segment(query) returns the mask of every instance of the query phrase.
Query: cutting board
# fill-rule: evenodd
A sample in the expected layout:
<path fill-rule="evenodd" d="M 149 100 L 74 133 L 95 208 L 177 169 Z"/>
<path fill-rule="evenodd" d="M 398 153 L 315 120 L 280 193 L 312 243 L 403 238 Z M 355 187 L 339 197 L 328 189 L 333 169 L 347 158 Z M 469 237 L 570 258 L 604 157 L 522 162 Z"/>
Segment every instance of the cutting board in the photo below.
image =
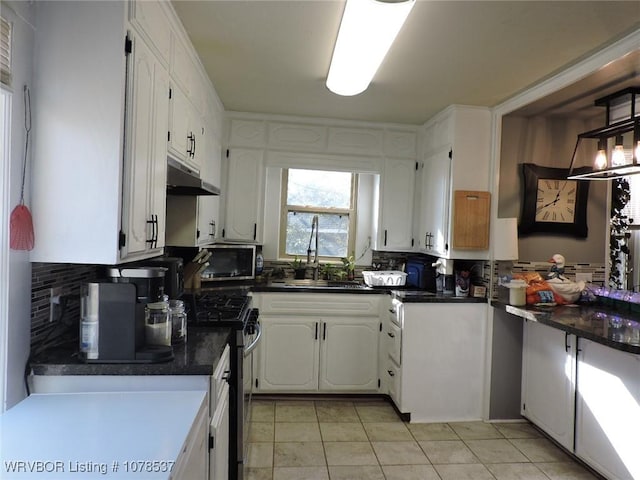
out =
<path fill-rule="evenodd" d="M 453 237 L 453 248 L 464 250 L 485 250 L 489 248 L 490 199 L 490 192 L 478 191 L 456 190 L 454 196 Z"/>

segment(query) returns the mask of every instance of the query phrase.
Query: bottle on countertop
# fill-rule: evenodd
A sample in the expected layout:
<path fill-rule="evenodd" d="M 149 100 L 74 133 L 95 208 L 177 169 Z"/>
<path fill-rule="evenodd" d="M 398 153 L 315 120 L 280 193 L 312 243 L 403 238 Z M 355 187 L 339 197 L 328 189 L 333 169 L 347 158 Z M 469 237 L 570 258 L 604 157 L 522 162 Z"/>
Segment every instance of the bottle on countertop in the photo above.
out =
<path fill-rule="evenodd" d="M 263 255 L 261 251 L 256 252 L 256 267 L 255 271 L 256 275 L 261 275 L 263 271 L 264 264 L 264 260 Z"/>

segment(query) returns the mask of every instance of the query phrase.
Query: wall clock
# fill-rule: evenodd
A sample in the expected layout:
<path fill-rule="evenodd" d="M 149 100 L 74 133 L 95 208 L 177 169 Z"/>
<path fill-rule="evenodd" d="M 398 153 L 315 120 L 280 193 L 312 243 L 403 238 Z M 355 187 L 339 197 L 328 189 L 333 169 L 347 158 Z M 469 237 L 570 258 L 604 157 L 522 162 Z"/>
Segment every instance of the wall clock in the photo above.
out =
<path fill-rule="evenodd" d="M 567 180 L 568 169 L 545 167 L 524 162 L 523 166 L 524 184 L 522 212 L 519 228 L 519 234 L 525 235 L 533 233 L 549 233 L 586 238 L 588 233 L 587 221 L 588 181 Z M 574 173 L 584 173 L 592 170 L 589 166 L 578 169 L 574 169 Z"/>

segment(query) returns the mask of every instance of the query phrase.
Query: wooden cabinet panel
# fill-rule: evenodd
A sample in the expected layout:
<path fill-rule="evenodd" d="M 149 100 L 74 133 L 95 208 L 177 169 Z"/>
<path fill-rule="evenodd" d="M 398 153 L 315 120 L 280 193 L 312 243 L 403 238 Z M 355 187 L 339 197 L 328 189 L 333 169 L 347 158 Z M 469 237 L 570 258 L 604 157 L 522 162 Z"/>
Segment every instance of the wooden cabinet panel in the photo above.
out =
<path fill-rule="evenodd" d="M 454 248 L 471 250 L 474 249 L 483 250 L 488 249 L 489 245 L 490 194 L 489 192 L 458 190 L 454 192 L 453 244 Z"/>

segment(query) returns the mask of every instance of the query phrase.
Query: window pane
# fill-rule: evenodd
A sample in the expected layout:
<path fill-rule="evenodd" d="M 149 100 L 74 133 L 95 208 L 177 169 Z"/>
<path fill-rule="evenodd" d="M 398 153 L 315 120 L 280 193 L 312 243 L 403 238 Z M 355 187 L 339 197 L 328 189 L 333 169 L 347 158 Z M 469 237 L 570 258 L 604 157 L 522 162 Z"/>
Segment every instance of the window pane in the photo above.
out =
<path fill-rule="evenodd" d="M 293 169 L 289 169 L 288 175 L 287 200 L 287 205 L 310 206 L 314 206 L 326 208 L 350 208 L 352 173 L 308 170 Z"/>
<path fill-rule="evenodd" d="M 349 215 L 325 214 L 319 214 L 319 227 L 318 246 L 319 256 L 346 257 L 348 249 Z M 295 255 L 306 258 L 309 243 L 311 239 L 311 249 L 315 249 L 315 236 L 311 238 L 311 227 L 314 214 L 303 212 L 288 212 L 287 217 L 286 248 L 286 254 Z"/>

